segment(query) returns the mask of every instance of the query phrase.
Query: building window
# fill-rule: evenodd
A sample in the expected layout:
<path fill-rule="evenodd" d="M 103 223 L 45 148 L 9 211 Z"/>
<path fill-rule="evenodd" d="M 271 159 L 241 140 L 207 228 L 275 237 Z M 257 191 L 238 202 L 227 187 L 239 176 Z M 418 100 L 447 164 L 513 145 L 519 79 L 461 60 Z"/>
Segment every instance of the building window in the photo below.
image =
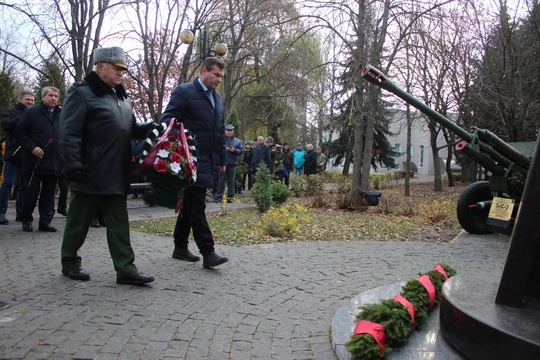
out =
<path fill-rule="evenodd" d="M 402 145 L 400 143 L 396 143 L 394 146 L 394 151 L 398 153 L 402 153 Z"/>
<path fill-rule="evenodd" d="M 423 168 L 424 166 L 424 145 L 419 145 L 419 162 L 418 166 L 419 168 Z"/>

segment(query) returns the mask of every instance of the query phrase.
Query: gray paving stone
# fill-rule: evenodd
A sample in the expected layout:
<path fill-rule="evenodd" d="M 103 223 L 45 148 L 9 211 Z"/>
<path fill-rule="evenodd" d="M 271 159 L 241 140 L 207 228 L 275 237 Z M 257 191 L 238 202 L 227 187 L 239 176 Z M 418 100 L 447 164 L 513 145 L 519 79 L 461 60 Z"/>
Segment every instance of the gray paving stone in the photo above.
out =
<path fill-rule="evenodd" d="M 53 219 L 53 225 L 60 229 L 57 233 L 23 233 L 18 222 L 0 227 L 0 295 L 13 299 L 14 304 L 0 311 L 0 359 L 21 359 L 29 353 L 36 357 L 47 355 L 51 358 L 142 359 L 305 359 L 336 360 L 329 337 L 331 322 L 336 311 L 359 293 L 383 285 L 408 280 L 442 260 L 459 271 L 501 271 L 508 245 L 507 237 L 482 237 L 462 236 L 451 244 L 408 242 L 346 241 L 265 244 L 236 247 L 217 245 L 218 252 L 229 257 L 230 262 L 212 271 L 202 269 L 201 263 L 189 263 L 171 259 L 172 239 L 131 232 L 138 270 L 156 276 L 156 282 L 144 288 L 117 285 L 105 238 L 105 229 L 90 229 L 86 242 L 80 251 L 84 268 L 92 274 L 89 282 L 73 281 L 61 275 L 59 255 L 65 217 Z M 170 209 L 144 207 L 140 201 L 129 200 L 130 219 L 156 218 L 170 215 Z M 190 241 L 190 250 L 196 251 L 194 244 Z M 208 203 L 208 211 L 217 209 Z"/>

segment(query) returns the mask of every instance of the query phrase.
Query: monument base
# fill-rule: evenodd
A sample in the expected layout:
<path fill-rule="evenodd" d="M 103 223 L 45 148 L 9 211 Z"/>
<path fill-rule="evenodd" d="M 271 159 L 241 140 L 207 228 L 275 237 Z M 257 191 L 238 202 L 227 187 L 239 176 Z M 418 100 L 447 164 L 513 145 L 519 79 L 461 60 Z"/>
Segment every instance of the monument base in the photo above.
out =
<path fill-rule="evenodd" d="M 465 273 L 456 275 L 445 282 L 442 289 L 442 300 L 440 308 L 440 329 L 443 337 L 468 359 L 540 359 L 540 310 L 537 303 L 533 302 L 527 303 L 523 308 L 515 308 L 496 304 L 495 300 L 501 274 L 495 274 L 491 277 Z"/>

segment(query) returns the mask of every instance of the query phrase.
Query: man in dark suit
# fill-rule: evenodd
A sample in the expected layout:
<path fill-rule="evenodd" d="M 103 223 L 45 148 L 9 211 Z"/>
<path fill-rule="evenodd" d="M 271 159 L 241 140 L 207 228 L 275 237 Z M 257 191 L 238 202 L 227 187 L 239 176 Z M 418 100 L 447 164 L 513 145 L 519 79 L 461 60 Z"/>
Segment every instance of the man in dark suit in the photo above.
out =
<path fill-rule="evenodd" d="M 24 180 L 27 185 L 21 216 L 23 231 L 33 232 L 33 212 L 39 200 L 39 231 L 56 232 L 56 228 L 50 225 L 54 212 L 54 199 L 56 187 L 61 168 L 57 145 L 56 143 L 58 134 L 61 109 L 57 104 L 59 97 L 59 91 L 56 87 L 47 86 L 42 89 L 42 102 L 25 110 L 15 130 L 15 135 L 23 150 L 23 164 L 22 171 Z"/>
<path fill-rule="evenodd" d="M 179 213 L 174 231 L 174 245 L 173 258 L 189 261 L 199 261 L 199 257 L 192 254 L 188 248 L 188 237 L 192 229 L 195 241 L 203 258 L 203 267 L 209 269 L 227 262 L 228 258 L 219 255 L 215 252 L 213 236 L 206 219 L 206 189 L 215 189 L 217 185 L 219 172 L 226 170 L 225 153 L 224 120 L 225 120 L 223 99 L 215 90 L 223 79 L 225 63 L 214 56 L 205 59 L 202 65 L 200 76 L 192 82 L 179 85 L 173 92 L 169 103 L 162 117 L 162 122 L 168 123 L 174 118 L 183 123 L 185 128 L 192 133 L 197 143 L 197 179 L 194 185 L 185 190 L 181 209 Z"/>

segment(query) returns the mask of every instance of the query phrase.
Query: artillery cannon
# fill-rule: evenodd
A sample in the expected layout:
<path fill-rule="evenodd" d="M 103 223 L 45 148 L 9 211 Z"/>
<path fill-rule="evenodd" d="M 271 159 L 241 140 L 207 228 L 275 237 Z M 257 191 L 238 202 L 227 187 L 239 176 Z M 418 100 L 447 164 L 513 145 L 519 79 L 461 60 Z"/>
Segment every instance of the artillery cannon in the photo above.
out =
<path fill-rule="evenodd" d="M 492 232 L 510 234 L 515 221 L 535 147 L 535 143 L 507 143 L 488 130 L 472 127 L 470 132 L 465 130 L 403 90 L 390 80 L 379 70 L 368 64 L 362 71 L 362 78 L 392 93 L 462 139 L 455 147 L 456 151 L 467 155 L 489 172 L 489 181 L 478 181 L 468 186 L 459 197 L 457 208 L 457 218 L 463 229 L 472 234 L 482 234 Z M 520 147 L 522 152 L 518 151 L 515 147 Z"/>

